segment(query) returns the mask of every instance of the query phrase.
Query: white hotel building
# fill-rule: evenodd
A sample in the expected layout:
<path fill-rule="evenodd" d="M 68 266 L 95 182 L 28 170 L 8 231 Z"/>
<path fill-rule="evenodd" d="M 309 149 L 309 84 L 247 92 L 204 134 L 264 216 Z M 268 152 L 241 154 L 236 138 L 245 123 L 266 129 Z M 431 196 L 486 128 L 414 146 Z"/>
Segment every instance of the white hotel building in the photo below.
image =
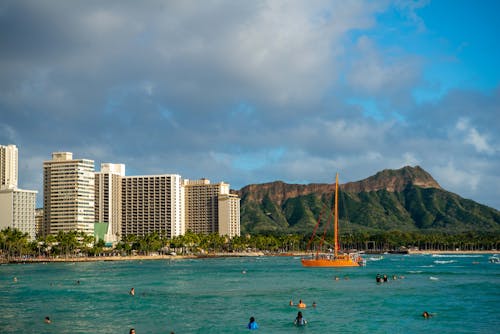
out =
<path fill-rule="evenodd" d="M 30 239 L 36 238 L 35 217 L 36 195 L 38 191 L 32 190 L 26 190 L 18 189 L 18 148 L 14 145 L 0 145 L 0 230 L 10 227 L 15 228 L 24 233 L 28 233 Z"/>
<path fill-rule="evenodd" d="M 68 152 L 56 152 L 52 154 L 52 160 L 43 162 L 44 176 L 44 220 L 45 234 L 56 234 L 60 231 L 68 232 L 73 230 L 82 231 L 88 234 L 94 235 L 95 211 L 95 186 L 94 161 L 85 159 L 73 159 L 72 153 Z"/>

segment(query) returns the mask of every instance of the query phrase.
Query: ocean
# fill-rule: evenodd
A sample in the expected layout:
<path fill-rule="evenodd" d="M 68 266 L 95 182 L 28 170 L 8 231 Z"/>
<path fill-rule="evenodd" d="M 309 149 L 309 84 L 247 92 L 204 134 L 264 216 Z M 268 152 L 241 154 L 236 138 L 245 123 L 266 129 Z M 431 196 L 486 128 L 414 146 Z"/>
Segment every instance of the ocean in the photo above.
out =
<path fill-rule="evenodd" d="M 488 262 L 489 255 L 458 255 L 383 255 L 383 257 L 366 255 L 367 266 L 352 268 L 303 268 L 298 257 L 251 257 L 72 263 L 12 264 L 0 266 L 0 328 L 2 333 L 127 333 L 134 327 L 137 334 L 152 333 L 248 333 L 247 324 L 250 317 L 254 316 L 259 326 L 258 333 L 496 333 L 500 331 L 500 265 Z M 308 323 L 304 328 L 292 325 L 299 309 L 288 304 L 291 299 L 296 305 L 301 298 L 308 306 L 301 311 Z M 377 274 L 388 274 L 388 283 L 377 284 L 375 278 Z M 424 310 L 433 315 L 428 320 L 422 317 Z M 51 324 L 44 323 L 44 316 L 50 316 Z M 132 286 L 135 290 L 135 296 L 128 294 Z"/>

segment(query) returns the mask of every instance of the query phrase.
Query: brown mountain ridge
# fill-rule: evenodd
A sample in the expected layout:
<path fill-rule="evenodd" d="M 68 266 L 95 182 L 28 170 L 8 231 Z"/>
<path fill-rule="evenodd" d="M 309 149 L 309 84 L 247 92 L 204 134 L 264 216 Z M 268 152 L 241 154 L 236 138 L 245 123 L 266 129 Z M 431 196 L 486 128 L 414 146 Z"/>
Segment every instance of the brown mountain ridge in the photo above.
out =
<path fill-rule="evenodd" d="M 500 233 L 500 212 L 494 209 L 464 198 L 443 189 L 431 175 L 419 166 L 407 166 L 396 170 L 386 169 L 360 181 L 340 184 L 339 213 L 340 222 L 353 230 L 374 232 L 395 230 L 404 231 L 439 231 L 447 233 L 459 233 L 473 231 Z M 331 208 L 335 184 L 288 184 L 281 181 L 248 185 L 237 191 L 233 191 L 241 197 L 241 233 L 310 233 L 315 225 L 318 217 L 323 208 Z"/>

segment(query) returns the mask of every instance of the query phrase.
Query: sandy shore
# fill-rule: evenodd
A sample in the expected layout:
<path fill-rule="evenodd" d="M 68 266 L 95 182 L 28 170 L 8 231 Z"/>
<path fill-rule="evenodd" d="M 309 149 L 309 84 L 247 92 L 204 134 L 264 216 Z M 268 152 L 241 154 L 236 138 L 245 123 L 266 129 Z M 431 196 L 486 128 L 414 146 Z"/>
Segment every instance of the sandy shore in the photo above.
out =
<path fill-rule="evenodd" d="M 246 252 L 242 252 L 240 253 L 215 253 L 195 255 L 152 255 L 110 256 L 84 257 L 68 257 L 46 258 L 42 257 L 38 258 L 20 259 L 12 259 L 8 261 L 5 259 L 0 259 L 0 263 L 4 264 L 9 263 L 36 263 L 59 262 L 85 262 L 108 261 L 126 261 L 149 260 L 168 260 L 191 259 L 197 259 L 221 257 L 245 257 L 268 256 L 307 256 L 311 254 L 303 252 L 283 253 Z M 486 251 L 454 251 L 432 250 L 410 250 L 407 254 L 456 254 L 496 254 L 500 253 L 499 251 L 488 250 Z"/>
<path fill-rule="evenodd" d="M 489 250 L 482 250 L 466 251 L 467 250 L 460 251 L 455 251 L 435 250 L 409 250 L 409 254 L 451 254 L 449 255 L 456 254 L 495 254 L 500 253 L 499 251 Z"/>
<path fill-rule="evenodd" d="M 107 256 L 85 257 L 63 257 L 47 258 L 43 257 L 35 258 L 29 258 L 11 259 L 8 261 L 5 259 L 0 259 L 0 263 L 36 263 L 59 262 L 85 262 L 108 261 L 125 261 L 148 260 L 166 260 L 189 259 L 195 259 L 219 257 L 245 257 L 264 256 L 264 253 L 260 252 L 245 252 L 243 253 L 218 253 L 195 255 L 141 255 L 119 256 Z"/>

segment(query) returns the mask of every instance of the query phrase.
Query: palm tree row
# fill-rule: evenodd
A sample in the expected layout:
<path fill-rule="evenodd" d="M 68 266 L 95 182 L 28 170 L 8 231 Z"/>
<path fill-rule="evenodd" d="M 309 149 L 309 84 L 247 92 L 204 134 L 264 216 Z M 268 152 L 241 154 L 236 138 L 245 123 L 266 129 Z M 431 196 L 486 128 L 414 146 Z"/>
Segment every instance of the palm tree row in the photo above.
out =
<path fill-rule="evenodd" d="M 78 231 L 60 232 L 56 235 L 50 235 L 30 241 L 27 233 L 23 233 L 16 229 L 8 228 L 0 231 L 0 256 L 6 259 L 39 256 L 49 257 L 58 256 L 70 257 L 79 256 L 88 256 L 112 253 L 118 255 L 143 254 L 143 255 L 176 253 L 181 254 L 209 254 L 224 252 L 262 251 L 276 253 L 282 253 L 303 251 L 319 249 L 322 242 L 317 237 L 312 241 L 308 235 L 289 234 L 285 235 L 260 234 L 254 235 L 238 236 L 231 238 L 214 233 L 208 234 L 198 234 L 188 231 L 184 235 L 171 238 L 155 233 L 148 234 L 143 236 L 127 235 L 113 248 L 105 248 L 102 240 L 95 242 L 94 237 Z M 342 235 L 340 241 L 343 249 L 350 249 L 384 251 L 396 250 L 402 247 L 430 250 L 497 250 L 500 246 L 500 233 L 477 233 L 471 232 L 456 234 L 407 232 L 392 231 L 380 233 L 371 233 L 364 232 Z M 323 243 L 324 250 L 332 247 L 331 243 Z"/>

